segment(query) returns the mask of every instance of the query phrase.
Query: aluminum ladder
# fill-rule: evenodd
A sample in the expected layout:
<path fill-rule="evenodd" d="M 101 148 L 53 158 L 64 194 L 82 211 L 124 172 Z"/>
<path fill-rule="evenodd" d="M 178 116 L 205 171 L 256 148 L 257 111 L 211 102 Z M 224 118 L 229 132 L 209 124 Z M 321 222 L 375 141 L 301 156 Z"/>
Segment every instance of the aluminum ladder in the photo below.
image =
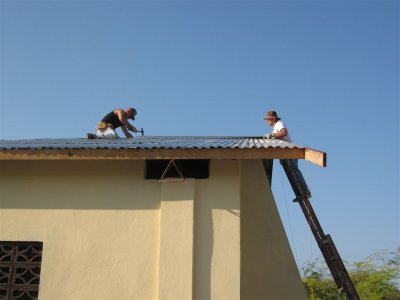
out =
<path fill-rule="evenodd" d="M 301 182 L 298 177 L 291 164 L 286 164 L 283 160 L 281 163 L 289 180 L 296 197 L 293 202 L 298 202 L 306 218 L 310 228 L 321 251 L 327 265 L 331 273 L 338 288 L 344 292 L 349 300 L 361 300 L 343 262 L 331 237 L 329 234 L 325 234 L 321 226 L 309 200 L 309 194 L 307 188 L 302 186 Z"/>

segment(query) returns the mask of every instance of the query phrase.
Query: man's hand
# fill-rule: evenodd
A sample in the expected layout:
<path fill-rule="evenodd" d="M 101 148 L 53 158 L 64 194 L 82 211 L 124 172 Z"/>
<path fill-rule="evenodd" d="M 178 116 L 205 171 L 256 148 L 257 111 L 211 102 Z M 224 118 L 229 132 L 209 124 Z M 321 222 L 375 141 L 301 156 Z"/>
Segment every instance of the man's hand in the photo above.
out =
<path fill-rule="evenodd" d="M 133 137 L 129 132 L 126 125 L 122 125 L 124 126 L 121 126 L 121 130 L 122 130 L 126 137 L 127 138 L 133 138 Z"/>
<path fill-rule="evenodd" d="M 135 127 L 128 122 L 127 123 L 126 125 L 128 130 L 132 132 L 137 133 L 138 131 Z"/>
<path fill-rule="evenodd" d="M 273 133 L 267 133 L 265 134 L 264 134 L 263 138 L 266 139 L 273 139 L 274 137 Z"/>
<path fill-rule="evenodd" d="M 262 137 L 265 139 L 280 139 L 286 136 L 287 134 L 287 130 L 288 129 L 284 128 L 279 131 L 275 133 L 267 133 Z"/>

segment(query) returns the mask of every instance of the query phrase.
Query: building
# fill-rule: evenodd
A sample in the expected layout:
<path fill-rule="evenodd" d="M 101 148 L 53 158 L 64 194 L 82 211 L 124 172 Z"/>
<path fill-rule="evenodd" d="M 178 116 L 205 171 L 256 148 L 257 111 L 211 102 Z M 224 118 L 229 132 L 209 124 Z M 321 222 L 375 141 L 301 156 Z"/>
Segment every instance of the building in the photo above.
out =
<path fill-rule="evenodd" d="M 0 140 L 0 299 L 21 296 L 35 298 L 39 292 L 39 299 L 270 299 L 298 300 L 307 298 L 271 191 L 272 159 L 294 158 L 305 159 L 318 163 L 319 157 L 311 150 L 282 141 L 243 137 L 139 137 L 134 139 L 106 140 L 66 139 L 16 140 Z"/>

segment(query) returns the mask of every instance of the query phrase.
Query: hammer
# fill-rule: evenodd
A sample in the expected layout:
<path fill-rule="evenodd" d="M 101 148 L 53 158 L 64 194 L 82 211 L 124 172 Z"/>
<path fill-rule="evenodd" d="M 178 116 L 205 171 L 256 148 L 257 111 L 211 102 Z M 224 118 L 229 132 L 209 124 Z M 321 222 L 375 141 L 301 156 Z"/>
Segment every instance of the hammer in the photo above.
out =
<path fill-rule="evenodd" d="M 144 136 L 144 130 L 142 127 L 141 130 L 136 131 L 139 132 L 143 135 L 141 136 Z"/>

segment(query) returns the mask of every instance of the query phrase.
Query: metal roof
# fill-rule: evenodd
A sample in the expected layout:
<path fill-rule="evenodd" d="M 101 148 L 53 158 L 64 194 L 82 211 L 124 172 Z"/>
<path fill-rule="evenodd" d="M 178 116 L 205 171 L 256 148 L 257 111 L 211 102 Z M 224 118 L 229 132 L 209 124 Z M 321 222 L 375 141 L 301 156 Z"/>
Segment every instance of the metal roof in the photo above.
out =
<path fill-rule="evenodd" d="M 280 140 L 268 140 L 258 137 L 250 137 L 196 136 L 162 136 L 145 136 L 143 137 L 136 137 L 132 139 L 94 139 L 90 140 L 81 138 L 65 139 L 32 139 L 10 140 L 0 140 L 0 149 L 6 150 L 17 149 L 233 149 L 238 148 L 242 149 L 261 148 L 304 148 L 297 145 Z"/>
<path fill-rule="evenodd" d="M 95 160 L 104 159 L 137 159 L 141 160 L 148 159 L 305 159 L 325 168 L 327 153 L 279 140 L 267 140 L 260 137 L 210 136 L 140 136 L 132 139 L 94 139 L 90 140 L 82 138 L 62 139 L 32 139 L 10 140 L 0 140 L 0 160 L 67 159 L 91 159 Z"/>

